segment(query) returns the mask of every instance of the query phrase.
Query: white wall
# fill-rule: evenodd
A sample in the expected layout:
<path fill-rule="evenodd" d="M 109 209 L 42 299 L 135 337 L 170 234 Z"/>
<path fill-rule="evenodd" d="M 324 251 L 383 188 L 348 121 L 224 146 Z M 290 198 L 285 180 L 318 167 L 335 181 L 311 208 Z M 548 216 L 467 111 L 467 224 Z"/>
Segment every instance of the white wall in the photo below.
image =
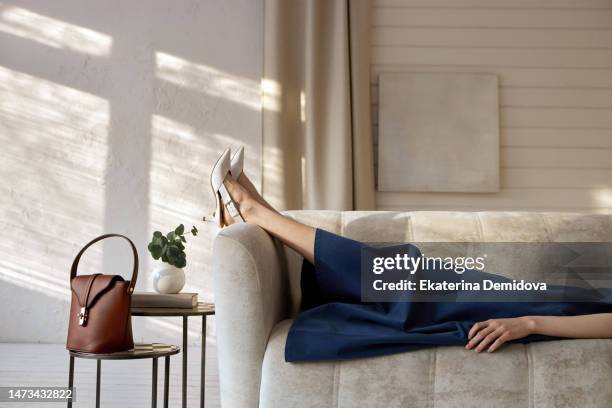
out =
<path fill-rule="evenodd" d="M 261 76 L 263 6 L 261 0 L 201 1 L 94 1 L 61 0 L 57 1 L 3 1 L 0 5 L 0 224 L 0 341 L 64 342 L 69 297 L 68 272 L 72 258 L 85 241 L 108 230 L 125 233 L 136 240 L 142 258 L 139 288 L 149 288 L 148 275 L 151 266 L 145 246 L 153 229 L 168 230 L 180 222 L 198 225 L 204 232 L 188 244 L 187 290 L 199 291 L 203 300 L 214 300 L 209 261 L 214 229 L 197 222 L 214 206 L 206 178 L 213 158 L 228 144 L 247 146 L 247 171 L 259 185 L 261 130 L 259 83 Z M 376 127 L 378 73 L 387 71 L 494 72 L 500 76 L 502 116 L 502 192 L 494 194 L 463 194 L 377 193 L 379 209 L 543 209 L 609 211 L 612 207 L 612 0 L 373 0 L 372 72 L 374 132 Z M 123 273 L 129 269 L 128 252 L 121 242 L 95 248 L 83 261 L 83 272 Z M 173 319 L 136 319 L 136 337 L 176 341 L 181 326 Z M 196 341 L 200 326 L 193 323 L 191 340 Z"/>
<path fill-rule="evenodd" d="M 372 37 L 372 82 L 374 135 L 377 131 L 378 74 L 382 72 L 485 72 L 498 74 L 500 79 L 501 131 L 501 192 L 492 194 L 401 193 L 377 193 L 378 209 L 454 209 L 458 210 L 511 209 L 609 212 L 612 208 L 612 0 L 373 0 Z"/>
<path fill-rule="evenodd" d="M 246 144 L 247 153 L 246 172 L 259 184 L 261 124 L 259 87 L 262 61 L 262 1 L 243 0 L 219 1 L 188 0 L 163 2 L 153 0 L 127 1 L 6 1 L 0 2 L 0 174 L 3 180 L 0 184 L 0 341 L 65 342 L 69 295 L 68 277 L 70 264 L 79 247 L 98 234 L 114 231 L 126 234 L 135 240 L 142 258 L 138 288 L 150 288 L 148 276 L 151 265 L 146 246 L 153 229 L 169 230 L 179 223 L 196 224 L 203 233 L 188 242 L 187 291 L 198 291 L 202 300 L 213 300 L 210 254 L 214 229 L 198 221 L 214 208 L 208 177 L 213 160 L 226 145 Z M 129 253 L 122 241 L 94 248 L 83 261 L 82 273 L 124 273 L 130 269 Z M 136 338 L 179 341 L 181 328 L 178 319 L 136 319 Z M 195 341 L 201 328 L 193 319 L 191 340 Z M 213 323 L 208 330 L 215 335 Z"/>

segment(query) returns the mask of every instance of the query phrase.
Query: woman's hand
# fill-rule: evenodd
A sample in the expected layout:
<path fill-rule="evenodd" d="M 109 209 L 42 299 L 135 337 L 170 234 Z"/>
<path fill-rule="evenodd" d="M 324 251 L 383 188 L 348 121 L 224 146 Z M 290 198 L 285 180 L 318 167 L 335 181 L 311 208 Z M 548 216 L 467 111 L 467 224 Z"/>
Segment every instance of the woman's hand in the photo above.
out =
<path fill-rule="evenodd" d="M 534 320 L 527 316 L 523 317 L 498 319 L 492 319 L 474 324 L 468 335 L 469 342 L 464 347 L 469 350 L 475 347 L 475 352 L 480 352 L 486 350 L 491 353 L 508 341 L 525 337 L 533 333 L 535 324 Z"/>

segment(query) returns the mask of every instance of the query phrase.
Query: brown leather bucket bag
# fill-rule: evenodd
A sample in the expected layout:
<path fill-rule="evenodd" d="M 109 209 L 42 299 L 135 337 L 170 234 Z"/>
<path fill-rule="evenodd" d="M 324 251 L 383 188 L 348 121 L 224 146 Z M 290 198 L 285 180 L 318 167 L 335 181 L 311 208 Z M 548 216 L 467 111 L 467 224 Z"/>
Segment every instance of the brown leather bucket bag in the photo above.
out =
<path fill-rule="evenodd" d="M 131 324 L 131 299 L 138 273 L 138 256 L 136 248 L 130 239 L 122 235 L 116 234 L 105 234 L 94 239 L 82 248 L 75 258 L 71 267 L 70 280 L 72 295 L 66 348 L 70 350 L 92 353 L 109 353 L 127 350 L 134 347 Z M 110 237 L 120 237 L 128 241 L 131 247 L 134 259 L 132 275 L 131 280 L 125 281 L 120 275 L 110 275 L 98 274 L 77 276 L 77 269 L 80 258 L 88 247 L 101 240 Z"/>

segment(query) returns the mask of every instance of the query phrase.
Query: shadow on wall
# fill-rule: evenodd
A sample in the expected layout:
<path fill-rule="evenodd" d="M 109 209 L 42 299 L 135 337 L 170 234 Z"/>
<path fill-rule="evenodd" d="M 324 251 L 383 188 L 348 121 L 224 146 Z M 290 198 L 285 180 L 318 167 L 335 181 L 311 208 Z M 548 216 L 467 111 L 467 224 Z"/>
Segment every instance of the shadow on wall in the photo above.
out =
<path fill-rule="evenodd" d="M 1 199 L 0 220 L 5 238 L 0 243 L 0 323 L 0 341 L 64 342 L 69 298 L 68 271 L 74 255 L 90 239 L 104 232 L 123 232 L 135 241 L 142 259 L 138 290 L 149 289 L 147 276 L 150 265 L 146 246 L 152 230 L 171 230 L 179 223 L 196 224 L 203 233 L 189 242 L 186 291 L 200 292 L 200 299 L 212 301 L 212 283 L 208 263 L 214 230 L 200 221 L 213 207 L 208 180 L 209 166 L 226 145 L 247 145 L 247 171 L 258 168 L 260 139 L 261 17 L 261 3 L 235 0 L 235 4 L 188 1 L 169 7 L 153 1 L 135 2 L 110 1 L 89 3 L 66 0 L 51 2 L 0 2 L 0 139 Z M 121 242 L 109 242 L 88 252 L 81 263 L 81 274 L 98 272 L 126 274 L 131 265 L 130 250 Z M 148 320 L 136 333 L 163 335 L 181 332 L 178 320 Z M 251 171 L 255 183 L 259 185 L 259 172 Z M 200 328 L 193 327 L 194 338 Z"/>

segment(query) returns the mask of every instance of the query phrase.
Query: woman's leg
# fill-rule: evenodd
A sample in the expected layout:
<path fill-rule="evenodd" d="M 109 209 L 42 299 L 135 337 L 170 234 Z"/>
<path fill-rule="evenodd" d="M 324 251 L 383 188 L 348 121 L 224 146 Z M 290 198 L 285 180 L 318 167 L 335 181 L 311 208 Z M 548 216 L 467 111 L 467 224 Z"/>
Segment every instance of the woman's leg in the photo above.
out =
<path fill-rule="evenodd" d="M 245 221 L 258 225 L 265 230 L 299 253 L 309 262 L 314 263 L 314 245 L 316 229 L 296 221 L 281 214 L 270 206 L 257 199 L 258 194 L 256 195 L 251 192 L 241 184 L 230 177 L 226 177 L 224 183 L 232 198 L 237 205 Z M 224 216 L 227 223 L 232 224 L 233 220 L 225 210 Z"/>

